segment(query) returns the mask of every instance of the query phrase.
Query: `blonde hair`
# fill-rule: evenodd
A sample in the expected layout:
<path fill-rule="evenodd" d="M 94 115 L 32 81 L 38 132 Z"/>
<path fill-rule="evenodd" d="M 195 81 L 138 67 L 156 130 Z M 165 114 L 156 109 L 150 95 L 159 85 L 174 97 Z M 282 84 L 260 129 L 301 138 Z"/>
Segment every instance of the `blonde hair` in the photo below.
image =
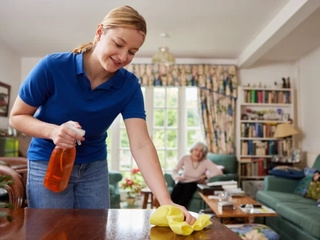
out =
<path fill-rule="evenodd" d="M 139 14 L 136 10 L 129 6 L 123 6 L 111 10 L 104 18 L 101 23 L 103 27 L 105 30 L 110 28 L 117 27 L 121 27 L 135 29 L 141 32 L 144 38 L 145 38 L 147 33 L 147 29 L 146 22 L 143 16 Z M 77 53 L 76 54 L 84 52 L 91 50 L 94 46 L 95 45 L 95 41 L 91 41 L 91 42 L 84 44 L 81 45 L 74 49 L 73 48 L 73 53 Z"/>
<path fill-rule="evenodd" d="M 191 147 L 190 152 L 191 154 L 192 152 L 195 148 L 199 147 L 201 148 L 203 152 L 203 156 L 201 160 L 205 159 L 208 153 L 208 149 L 207 145 L 203 144 L 205 143 L 199 142 L 197 142 Z"/>

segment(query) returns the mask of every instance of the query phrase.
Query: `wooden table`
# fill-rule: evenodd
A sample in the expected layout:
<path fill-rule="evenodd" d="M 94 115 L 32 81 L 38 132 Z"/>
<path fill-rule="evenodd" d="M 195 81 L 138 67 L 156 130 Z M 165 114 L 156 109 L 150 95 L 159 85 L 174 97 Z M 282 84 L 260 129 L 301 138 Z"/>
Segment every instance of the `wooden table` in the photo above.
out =
<path fill-rule="evenodd" d="M 221 219 L 221 223 L 223 220 L 223 218 L 247 218 L 251 221 L 256 217 L 270 217 L 279 215 L 275 212 L 250 213 L 246 213 L 240 209 L 240 205 L 243 204 L 261 204 L 248 196 L 240 197 L 233 197 L 232 200 L 233 204 L 235 208 L 234 210 L 229 210 L 219 211 L 218 206 L 218 199 L 209 199 L 209 195 L 204 195 L 200 192 L 198 190 L 198 193 L 201 197 L 206 203 L 216 216 L 216 217 Z"/>
<path fill-rule="evenodd" d="M 218 221 L 214 219 L 213 224 L 201 231 L 195 232 L 188 236 L 177 235 L 172 232 L 169 227 L 159 227 L 150 225 L 149 221 L 150 217 L 154 210 L 150 209 L 112 209 L 108 210 L 98 209 L 40 209 L 23 208 L 14 210 L 12 215 L 14 219 L 11 223 L 5 222 L 5 218 L 0 220 L 0 240 L 14 239 L 18 240 L 22 239 L 47 240 L 57 239 L 62 240 L 71 240 L 75 239 L 80 240 L 102 240 L 106 239 L 115 240 L 121 239 L 140 240 L 151 239 L 164 240 L 173 239 L 177 240 L 184 239 L 220 239 L 237 240 L 241 239 L 232 231 Z"/>
<path fill-rule="evenodd" d="M 142 196 L 143 194 L 143 201 L 142 208 L 145 209 L 146 209 L 148 204 L 150 203 L 150 208 L 153 209 L 151 208 L 156 208 L 160 206 L 159 202 L 158 201 L 154 196 L 152 192 L 149 188 L 144 188 L 141 191 Z"/>

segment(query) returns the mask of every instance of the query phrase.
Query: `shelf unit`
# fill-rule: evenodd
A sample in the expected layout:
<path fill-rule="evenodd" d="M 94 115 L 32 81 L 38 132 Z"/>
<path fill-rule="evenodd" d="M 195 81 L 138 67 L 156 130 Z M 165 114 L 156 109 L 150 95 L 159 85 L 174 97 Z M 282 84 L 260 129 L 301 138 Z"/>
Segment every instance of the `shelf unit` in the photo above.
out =
<path fill-rule="evenodd" d="M 293 120 L 294 112 L 293 104 L 294 100 L 293 90 L 290 88 L 265 88 L 243 87 L 239 86 L 238 89 L 237 114 L 236 135 L 237 147 L 236 151 L 239 165 L 239 181 L 241 186 L 243 180 L 262 180 L 267 173 L 274 165 L 271 160 L 274 155 L 278 155 L 278 151 L 281 151 L 282 147 L 282 142 L 273 137 L 277 124 L 287 122 Z"/>
<path fill-rule="evenodd" d="M 18 139 L 15 137 L 7 137 L 1 136 L 0 139 L 0 156 L 3 157 L 3 156 L 8 157 L 15 157 L 19 155 Z"/>

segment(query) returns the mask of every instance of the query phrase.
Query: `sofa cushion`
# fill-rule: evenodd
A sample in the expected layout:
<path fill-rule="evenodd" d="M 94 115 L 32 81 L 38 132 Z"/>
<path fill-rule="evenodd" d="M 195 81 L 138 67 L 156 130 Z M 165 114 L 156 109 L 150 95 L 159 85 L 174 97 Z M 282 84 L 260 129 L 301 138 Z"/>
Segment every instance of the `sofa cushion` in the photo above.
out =
<path fill-rule="evenodd" d="M 304 171 L 302 170 L 298 170 L 294 168 L 288 167 L 284 168 L 274 168 L 270 170 L 269 171 L 268 173 L 272 175 L 274 175 L 280 177 L 296 179 L 300 179 L 304 177 Z"/>
<path fill-rule="evenodd" d="M 305 204 L 290 202 L 280 202 L 278 203 L 276 208 L 276 212 L 284 218 L 293 223 L 316 238 L 320 238 L 320 209 L 315 206 L 315 202 L 314 200 L 312 204 Z"/>
<path fill-rule="evenodd" d="M 235 155 L 222 154 L 208 153 L 207 156 L 207 158 L 213 162 L 218 165 L 223 165 L 224 167 L 223 173 L 225 174 L 232 173 L 237 173 L 238 165 L 237 159 Z"/>
<path fill-rule="evenodd" d="M 312 176 L 306 176 L 300 180 L 294 192 L 295 193 L 299 194 L 303 196 L 305 196 L 307 192 L 309 185 L 312 179 Z"/>
<path fill-rule="evenodd" d="M 270 191 L 262 190 L 257 192 L 257 200 L 262 203 L 272 208 L 277 212 L 277 205 L 279 202 L 284 203 L 295 203 L 303 205 L 315 205 L 315 201 L 307 198 L 305 198 L 297 194 L 291 193 L 286 193 L 274 191 Z"/>

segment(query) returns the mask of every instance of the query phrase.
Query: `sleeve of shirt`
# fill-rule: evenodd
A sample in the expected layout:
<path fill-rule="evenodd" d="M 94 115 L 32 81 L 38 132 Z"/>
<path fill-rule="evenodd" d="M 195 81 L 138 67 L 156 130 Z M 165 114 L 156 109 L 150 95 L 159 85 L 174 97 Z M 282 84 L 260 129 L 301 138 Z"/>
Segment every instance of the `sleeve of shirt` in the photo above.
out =
<path fill-rule="evenodd" d="M 179 171 L 182 169 L 184 161 L 184 157 L 182 157 L 179 161 L 175 168 L 173 169 L 172 174 L 171 174 L 174 181 L 176 181 L 180 175 L 179 176 Z"/>
<path fill-rule="evenodd" d="M 132 82 L 127 86 L 125 87 L 130 88 L 132 89 L 128 91 L 134 90 L 131 95 L 130 99 L 127 103 L 125 107 L 122 111 L 122 113 L 123 119 L 134 118 L 141 118 L 145 120 L 146 118 L 143 95 L 142 93 L 141 86 L 138 82 L 138 79 L 132 74 L 129 75 L 130 81 L 126 81 L 128 82 Z"/>
<path fill-rule="evenodd" d="M 216 176 L 221 175 L 223 174 L 221 170 L 219 169 L 217 165 L 212 162 L 208 159 L 206 159 L 202 161 L 206 161 L 206 167 L 207 169 L 206 174 L 207 178 L 210 178 Z"/>
<path fill-rule="evenodd" d="M 39 61 L 36 65 L 29 73 L 26 78 L 21 85 L 19 91 L 19 97 L 26 103 L 34 107 L 38 107 L 43 104 L 54 88 L 51 80 L 51 75 L 48 69 L 48 62 L 47 64 L 48 56 Z"/>

